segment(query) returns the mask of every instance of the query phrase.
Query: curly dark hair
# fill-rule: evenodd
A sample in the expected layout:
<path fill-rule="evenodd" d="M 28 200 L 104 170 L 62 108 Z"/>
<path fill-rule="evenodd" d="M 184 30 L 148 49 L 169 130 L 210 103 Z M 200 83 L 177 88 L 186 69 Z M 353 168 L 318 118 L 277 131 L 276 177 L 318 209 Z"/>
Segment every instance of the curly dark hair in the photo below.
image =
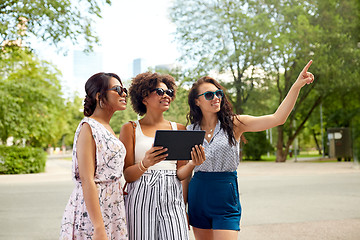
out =
<path fill-rule="evenodd" d="M 85 88 L 86 96 L 84 100 L 84 115 L 88 117 L 92 115 L 97 105 L 96 94 L 99 93 L 99 101 L 102 100 L 102 101 L 107 100 L 107 90 L 108 90 L 110 86 L 109 85 L 110 79 L 113 78 L 117 79 L 122 86 L 122 82 L 119 76 L 113 73 L 107 73 L 101 72 L 95 74 L 88 79 L 85 85 Z"/>
<path fill-rule="evenodd" d="M 195 99 L 197 99 L 199 94 L 198 89 L 201 84 L 206 83 L 210 83 L 214 85 L 219 89 L 223 90 L 225 94 L 225 89 L 214 79 L 208 76 L 204 76 L 199 79 L 193 84 L 188 96 L 188 103 L 190 107 L 190 111 L 187 115 L 187 124 L 189 123 L 194 124 L 194 128 L 201 123 L 203 117 L 201 109 L 195 104 Z M 233 126 L 233 121 L 234 117 L 237 118 L 233 111 L 231 104 L 227 98 L 226 94 L 223 95 L 225 96 L 221 99 L 220 110 L 217 114 L 218 118 L 220 121 L 220 128 L 226 132 L 228 136 L 228 140 L 230 145 L 236 145 L 236 140 L 234 135 Z"/>
<path fill-rule="evenodd" d="M 175 79 L 171 76 L 167 74 L 154 73 L 150 72 L 145 72 L 138 75 L 132 79 L 131 85 L 129 89 L 129 93 L 133 109 L 137 113 L 141 116 L 147 112 L 146 107 L 143 103 L 143 99 L 149 95 L 153 89 L 155 89 L 160 82 L 163 82 L 168 88 L 174 90 L 174 95 L 172 98 L 173 101 L 175 99 L 176 89 Z"/>

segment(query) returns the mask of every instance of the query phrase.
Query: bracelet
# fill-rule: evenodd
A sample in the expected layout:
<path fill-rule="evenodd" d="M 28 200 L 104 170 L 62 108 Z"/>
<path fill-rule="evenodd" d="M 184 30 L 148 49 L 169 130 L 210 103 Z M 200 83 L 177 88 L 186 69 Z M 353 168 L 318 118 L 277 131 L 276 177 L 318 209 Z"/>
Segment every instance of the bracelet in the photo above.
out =
<path fill-rule="evenodd" d="M 138 167 L 140 171 L 145 172 L 146 170 L 147 169 L 144 170 L 142 169 L 140 164 L 138 164 Z"/>
<path fill-rule="evenodd" d="M 145 171 L 149 168 L 145 167 L 141 159 L 140 164 L 143 169 L 145 169 Z"/>

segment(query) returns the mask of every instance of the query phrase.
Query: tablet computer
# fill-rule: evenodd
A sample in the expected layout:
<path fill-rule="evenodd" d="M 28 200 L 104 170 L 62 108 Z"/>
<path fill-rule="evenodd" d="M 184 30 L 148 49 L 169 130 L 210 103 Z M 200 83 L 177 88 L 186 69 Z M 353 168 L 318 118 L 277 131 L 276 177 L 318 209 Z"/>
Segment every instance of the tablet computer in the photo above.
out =
<path fill-rule="evenodd" d="M 191 151 L 193 146 L 203 144 L 205 133 L 205 131 L 201 130 L 197 131 L 175 130 L 157 130 L 155 135 L 154 146 L 162 146 L 168 149 L 166 153 L 170 154 L 166 158 L 166 160 L 191 160 Z"/>

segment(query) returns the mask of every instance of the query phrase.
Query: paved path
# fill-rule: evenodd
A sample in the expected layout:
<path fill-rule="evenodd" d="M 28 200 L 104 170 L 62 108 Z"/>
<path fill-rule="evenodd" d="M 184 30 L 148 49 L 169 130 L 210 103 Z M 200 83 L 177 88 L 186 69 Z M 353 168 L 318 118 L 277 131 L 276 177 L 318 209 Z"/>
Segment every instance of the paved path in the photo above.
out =
<path fill-rule="evenodd" d="M 303 240 L 360 240 L 360 169 L 351 162 L 337 162 L 325 163 L 299 162 L 289 161 L 285 163 L 263 162 L 241 162 L 238 173 L 240 193 L 243 210 L 239 239 L 244 240 Z M 52 159 L 47 162 L 46 172 L 41 174 L 21 175 L 0 175 L 0 239 L 13 240 L 49 240 L 58 239 L 59 228 L 64 208 L 73 187 L 71 180 L 71 161 L 58 159 Z"/>

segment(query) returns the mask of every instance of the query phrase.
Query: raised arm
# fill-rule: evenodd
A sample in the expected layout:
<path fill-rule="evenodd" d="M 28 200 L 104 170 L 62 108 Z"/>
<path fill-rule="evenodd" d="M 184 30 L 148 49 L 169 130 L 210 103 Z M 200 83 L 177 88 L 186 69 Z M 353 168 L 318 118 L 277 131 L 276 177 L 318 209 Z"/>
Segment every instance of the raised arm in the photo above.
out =
<path fill-rule="evenodd" d="M 290 89 L 287 95 L 278 108 L 274 114 L 256 117 L 248 115 L 239 115 L 237 116 L 240 122 L 235 119 L 234 120 L 235 129 L 237 134 L 235 135 L 240 135 L 244 132 L 254 132 L 261 131 L 280 125 L 284 124 L 293 108 L 295 104 L 301 89 L 305 84 L 309 84 L 314 81 L 314 77 L 312 73 L 308 72 L 309 67 L 312 63 L 311 59 L 304 68 L 299 75 L 297 79 Z"/>

